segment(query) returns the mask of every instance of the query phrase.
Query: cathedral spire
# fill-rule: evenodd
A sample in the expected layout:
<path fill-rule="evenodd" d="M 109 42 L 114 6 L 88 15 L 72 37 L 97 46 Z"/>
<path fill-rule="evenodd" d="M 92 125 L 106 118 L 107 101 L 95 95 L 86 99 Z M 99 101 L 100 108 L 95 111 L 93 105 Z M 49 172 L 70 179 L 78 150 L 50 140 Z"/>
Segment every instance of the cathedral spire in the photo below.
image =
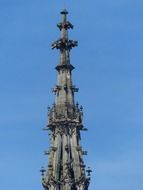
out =
<path fill-rule="evenodd" d="M 62 21 L 57 25 L 61 32 L 60 39 L 53 43 L 51 48 L 57 48 L 60 52 L 60 59 L 59 63 L 56 67 L 58 74 L 58 80 L 57 85 L 53 88 L 56 98 L 55 102 L 52 107 L 48 107 L 48 124 L 45 130 L 50 130 L 50 140 L 51 142 L 49 151 L 45 151 L 45 153 L 49 158 L 48 167 L 46 170 L 43 168 L 41 169 L 42 179 L 42 183 L 45 189 L 46 190 L 88 190 L 88 187 L 90 179 L 90 169 L 86 170 L 86 167 L 83 160 L 83 155 L 87 155 L 87 151 L 83 150 L 80 144 L 80 131 L 86 131 L 82 124 L 83 118 L 83 108 L 78 105 L 80 104 L 75 104 L 74 95 L 75 92 L 78 92 L 78 89 L 73 85 L 72 76 L 72 71 L 74 68 L 70 62 L 70 51 L 73 47 L 77 46 L 77 41 L 69 40 L 68 35 L 68 30 L 73 28 L 73 26 L 67 19 L 68 10 L 63 10 L 61 13 L 62 17 Z"/>
<path fill-rule="evenodd" d="M 77 41 L 69 40 L 68 35 L 68 31 L 69 29 L 73 29 L 73 26 L 67 19 L 68 12 L 65 8 L 62 12 L 61 10 L 62 21 L 58 24 L 57 25 L 61 32 L 60 39 L 59 39 L 52 44 L 52 49 L 59 49 L 60 53 L 60 61 L 58 65 L 57 64 L 56 69 L 58 72 L 58 83 L 56 87 L 55 86 L 54 91 L 56 94 L 56 102 L 57 106 L 62 106 L 62 108 L 64 104 L 67 105 L 72 108 L 74 105 L 74 91 L 75 93 L 78 89 L 73 86 L 72 81 L 72 73 L 71 73 L 74 68 L 71 64 L 70 61 L 70 50 L 78 45 L 78 43 Z"/>

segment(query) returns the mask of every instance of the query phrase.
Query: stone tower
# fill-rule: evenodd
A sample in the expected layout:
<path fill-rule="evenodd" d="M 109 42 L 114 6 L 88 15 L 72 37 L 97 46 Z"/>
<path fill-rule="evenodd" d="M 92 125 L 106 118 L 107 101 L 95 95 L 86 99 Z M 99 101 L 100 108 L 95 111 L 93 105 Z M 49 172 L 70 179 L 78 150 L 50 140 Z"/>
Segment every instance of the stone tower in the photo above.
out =
<path fill-rule="evenodd" d="M 45 152 L 48 156 L 49 160 L 47 169 L 41 168 L 42 178 L 42 183 L 45 190 L 88 190 L 90 179 L 90 167 L 86 171 L 85 167 L 86 167 L 83 161 L 83 155 L 87 154 L 80 145 L 80 132 L 86 130 L 83 126 L 82 122 L 83 118 L 83 110 L 82 106 L 79 106 L 77 102 L 75 105 L 74 93 L 79 91 L 73 84 L 72 79 L 72 71 L 74 68 L 70 62 L 70 50 L 77 46 L 77 41 L 69 40 L 68 35 L 68 29 L 73 29 L 73 25 L 67 20 L 67 10 L 61 11 L 62 21 L 57 25 L 61 33 L 60 39 L 52 44 L 52 49 L 57 48 L 60 52 L 60 61 L 56 68 L 58 75 L 58 80 L 57 84 L 53 90 L 56 96 L 55 102 L 53 106 L 48 108 L 48 124 L 45 130 L 50 130 L 50 139 L 51 143 L 50 146 L 50 150 Z"/>

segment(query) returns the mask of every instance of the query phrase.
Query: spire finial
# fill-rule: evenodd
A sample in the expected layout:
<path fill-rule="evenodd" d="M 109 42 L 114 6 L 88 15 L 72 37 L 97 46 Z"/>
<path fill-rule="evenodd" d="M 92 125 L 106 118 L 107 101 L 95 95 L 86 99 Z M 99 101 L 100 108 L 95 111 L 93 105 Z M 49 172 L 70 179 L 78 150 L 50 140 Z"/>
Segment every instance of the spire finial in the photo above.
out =
<path fill-rule="evenodd" d="M 61 51 L 65 50 L 66 51 L 70 51 L 72 48 L 77 46 L 78 44 L 78 42 L 77 41 L 69 40 L 68 37 L 68 29 L 73 29 L 73 25 L 68 21 L 67 20 L 67 16 L 68 12 L 65 8 L 62 12 L 61 10 L 62 20 L 63 21 L 58 24 L 57 25 L 61 32 L 61 36 L 59 40 L 58 40 L 52 44 L 52 49 L 57 48 L 55 49 L 60 49 Z"/>
<path fill-rule="evenodd" d="M 67 16 L 68 12 L 65 8 L 62 12 L 61 10 L 62 20 L 63 25 L 64 24 L 67 23 Z"/>
<path fill-rule="evenodd" d="M 67 16 L 68 12 L 65 8 L 62 12 L 61 10 L 62 20 L 58 25 L 57 23 L 57 25 L 60 30 L 64 30 L 63 29 L 67 31 L 69 29 L 73 29 L 73 25 L 68 21 L 67 20 Z"/>
<path fill-rule="evenodd" d="M 61 14 L 67 15 L 68 13 L 67 9 L 63 9 L 61 12 Z"/>

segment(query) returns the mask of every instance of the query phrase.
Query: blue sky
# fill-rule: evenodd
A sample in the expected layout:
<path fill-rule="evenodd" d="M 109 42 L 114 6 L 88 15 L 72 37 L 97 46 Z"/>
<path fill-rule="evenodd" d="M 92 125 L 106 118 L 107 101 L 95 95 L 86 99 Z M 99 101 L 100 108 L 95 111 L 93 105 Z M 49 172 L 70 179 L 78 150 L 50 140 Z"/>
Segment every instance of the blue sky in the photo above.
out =
<path fill-rule="evenodd" d="M 26 0 L 0 0 L 0 23 L 1 27 L 0 34 L 0 130 L 0 189 L 26 190 L 35 189 L 42 189 L 39 169 L 47 164 L 47 158 L 43 155 L 43 151 L 49 147 L 49 136 L 41 130 L 46 125 L 47 119 L 47 106 L 53 104 L 54 97 L 50 90 L 56 83 L 56 71 L 53 69 L 58 62 L 59 56 L 58 52 L 50 49 L 51 43 L 59 37 L 59 32 L 56 26 L 60 19 L 59 11 L 65 7 L 70 11 L 69 19 L 75 26 L 74 30 L 70 32 L 71 39 L 79 40 L 79 47 L 75 49 L 71 52 L 71 62 L 77 68 L 74 72 L 74 83 L 81 89 L 76 98 L 84 107 L 84 124 L 90 130 L 82 135 L 82 145 L 89 153 L 85 159 L 85 163 L 91 166 L 93 170 L 91 184 L 89 189 L 104 190 L 131 190 L 143 188 L 143 114 L 143 55 L 142 51 L 143 47 L 143 1 L 139 0 L 110 0 L 70 1 Z"/>

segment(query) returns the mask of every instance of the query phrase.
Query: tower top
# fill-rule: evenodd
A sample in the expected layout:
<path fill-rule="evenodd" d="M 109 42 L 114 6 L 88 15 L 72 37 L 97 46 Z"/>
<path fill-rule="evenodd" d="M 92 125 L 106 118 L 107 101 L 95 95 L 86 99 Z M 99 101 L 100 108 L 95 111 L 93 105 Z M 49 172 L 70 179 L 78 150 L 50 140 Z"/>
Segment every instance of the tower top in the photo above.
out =
<path fill-rule="evenodd" d="M 64 8 L 61 12 L 61 14 L 67 15 L 68 13 L 69 12 L 65 9 Z"/>
<path fill-rule="evenodd" d="M 73 25 L 68 21 L 67 20 L 67 16 L 68 12 L 65 8 L 62 12 L 61 10 L 62 20 L 58 25 L 57 23 L 57 26 L 60 30 L 65 29 L 65 30 L 72 29 L 73 29 Z"/>
<path fill-rule="evenodd" d="M 69 40 L 68 33 L 68 29 L 73 29 L 73 25 L 68 21 L 67 20 L 67 16 L 68 12 L 65 8 L 62 12 L 61 10 L 62 20 L 61 22 L 57 24 L 57 26 L 60 30 L 61 34 L 60 33 L 60 38 L 52 44 L 52 49 L 59 49 L 60 51 L 60 62 L 56 68 L 59 72 L 60 69 L 66 68 L 70 70 L 74 69 L 74 68 L 70 63 L 70 50 L 78 45 L 78 43 L 77 41 Z"/>
<path fill-rule="evenodd" d="M 77 41 L 76 41 L 69 39 L 68 32 L 68 30 L 73 28 L 73 26 L 67 19 L 67 17 L 68 11 L 65 9 L 60 12 L 61 14 L 61 22 L 57 25 L 60 30 L 60 38 L 52 44 L 52 49 L 58 49 L 60 52 L 60 59 L 59 63 L 56 67 L 56 69 L 58 72 L 58 82 L 57 86 L 59 86 L 58 89 L 56 88 L 54 92 L 56 92 L 56 102 L 58 106 L 61 105 L 62 105 L 62 109 L 61 110 L 67 106 L 65 105 L 70 105 L 71 108 L 75 107 L 74 96 L 74 92 L 78 89 L 74 87 L 72 83 L 72 75 L 71 71 L 75 68 L 74 67 L 70 62 L 70 53 L 71 49 L 77 46 Z"/>

